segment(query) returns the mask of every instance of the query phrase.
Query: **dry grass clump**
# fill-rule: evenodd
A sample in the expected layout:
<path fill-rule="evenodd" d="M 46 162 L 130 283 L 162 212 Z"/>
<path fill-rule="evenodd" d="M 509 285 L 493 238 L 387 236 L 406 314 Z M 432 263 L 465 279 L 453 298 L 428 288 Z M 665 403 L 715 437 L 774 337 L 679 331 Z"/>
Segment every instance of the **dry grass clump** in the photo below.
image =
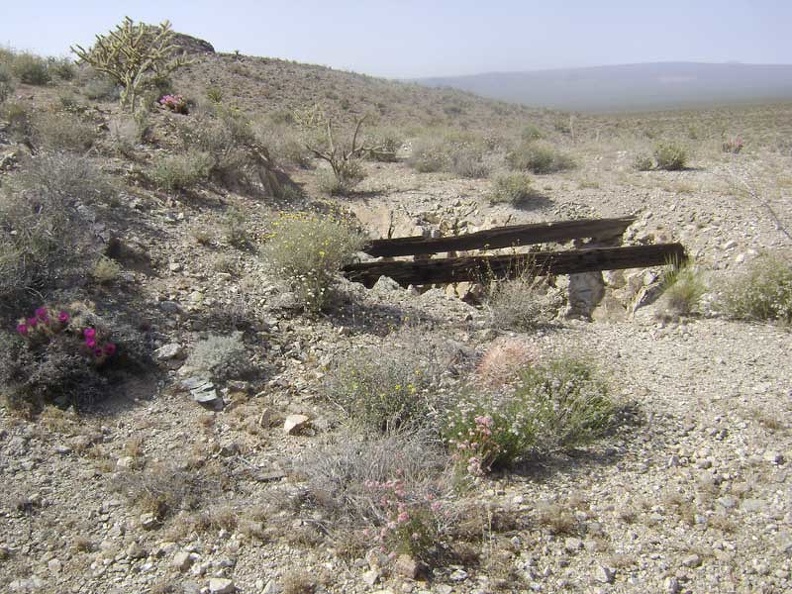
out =
<path fill-rule="evenodd" d="M 498 164 L 499 158 L 492 143 L 480 135 L 451 129 L 451 130 L 426 131 L 423 135 L 412 142 L 411 153 L 406 162 L 415 170 L 422 173 L 441 171 L 452 173 L 464 178 L 486 178 Z"/>
<path fill-rule="evenodd" d="M 21 83 L 40 86 L 48 84 L 52 79 L 47 60 L 39 56 L 26 52 L 15 54 L 11 66 L 11 70 Z"/>
<path fill-rule="evenodd" d="M 126 496 L 130 502 L 143 512 L 151 513 L 160 521 L 180 511 L 197 510 L 214 494 L 220 491 L 218 477 L 213 474 L 210 468 L 203 468 L 200 473 L 185 471 L 176 466 L 163 464 L 149 464 L 142 469 L 122 472 L 115 475 L 112 486 L 114 490 Z"/>
<path fill-rule="evenodd" d="M 487 303 L 489 310 L 491 323 L 494 327 L 507 330 L 522 331 L 528 331 L 549 323 L 556 318 L 563 304 L 563 299 L 559 292 L 549 285 L 542 279 L 531 276 L 527 274 L 515 279 L 495 283 L 489 294 Z"/>
<path fill-rule="evenodd" d="M 6 64 L 0 62 L 0 105 L 13 93 L 15 86 L 11 70 Z"/>
<path fill-rule="evenodd" d="M 685 169 L 689 158 L 687 149 L 678 143 L 672 142 L 664 142 L 656 145 L 654 151 L 654 157 L 656 168 L 669 171 L 677 171 Z"/>
<path fill-rule="evenodd" d="M 300 306 L 310 313 L 317 313 L 329 303 L 336 276 L 343 265 L 350 261 L 355 253 L 363 245 L 363 237 L 346 225 L 329 217 L 306 213 L 283 217 L 274 222 L 272 236 L 262 248 L 261 255 L 272 273 L 286 283 L 294 294 Z"/>
<path fill-rule="evenodd" d="M 38 112 L 33 121 L 34 132 L 33 137 L 36 145 L 49 151 L 68 151 L 78 153 L 84 153 L 92 147 L 98 136 L 95 126 L 88 122 L 84 121 L 77 115 L 66 112 Z"/>
<path fill-rule="evenodd" d="M 765 254 L 752 261 L 745 272 L 726 285 L 722 290 L 720 301 L 726 314 L 736 319 L 760 321 L 778 321 L 786 323 L 792 322 L 792 267 L 787 259 L 780 256 Z"/>
<path fill-rule="evenodd" d="M 377 433 L 412 430 L 429 425 L 432 421 L 430 411 L 436 403 L 433 397 L 433 390 L 448 361 L 446 354 L 442 352 L 442 346 L 408 332 L 402 335 L 394 334 L 389 337 L 386 346 L 377 345 L 351 352 L 334 368 L 328 372 L 327 397 L 342 409 L 352 423 L 362 430 Z"/>
<path fill-rule="evenodd" d="M 679 263 L 670 263 L 664 273 L 662 282 L 664 291 L 663 297 L 667 308 L 672 312 L 678 315 L 688 315 L 694 312 L 703 296 L 707 292 L 707 287 L 702 278 L 701 271 L 690 261 Z"/>
<path fill-rule="evenodd" d="M 523 173 L 516 173 L 507 173 L 499 174 L 493 181 L 491 190 L 488 196 L 490 202 L 494 204 L 499 203 L 506 203 L 514 206 L 518 206 L 531 198 L 536 193 L 532 186 L 532 181 L 531 177 Z"/>
<path fill-rule="evenodd" d="M 212 166 L 211 157 L 206 153 L 198 151 L 191 151 L 187 153 L 167 155 L 157 161 L 149 174 L 153 182 L 160 188 L 175 191 L 187 191 L 195 188 L 209 179 Z"/>
<path fill-rule="evenodd" d="M 407 433 L 360 439 L 352 436 L 313 452 L 302 464 L 307 480 L 305 501 L 309 503 L 308 510 L 315 509 L 320 511 L 330 530 L 329 536 L 338 550 L 356 550 L 355 543 L 379 544 L 389 553 L 406 553 L 425 561 L 435 552 L 440 536 L 447 527 L 442 502 L 454 488 L 450 476 L 446 471 L 447 459 L 441 445 L 432 432 Z"/>
<path fill-rule="evenodd" d="M 572 157 L 560 151 L 550 144 L 542 141 L 531 141 L 521 143 L 507 154 L 507 162 L 512 169 L 518 171 L 529 171 L 535 174 L 546 174 L 564 171 L 576 168 L 576 163 Z"/>

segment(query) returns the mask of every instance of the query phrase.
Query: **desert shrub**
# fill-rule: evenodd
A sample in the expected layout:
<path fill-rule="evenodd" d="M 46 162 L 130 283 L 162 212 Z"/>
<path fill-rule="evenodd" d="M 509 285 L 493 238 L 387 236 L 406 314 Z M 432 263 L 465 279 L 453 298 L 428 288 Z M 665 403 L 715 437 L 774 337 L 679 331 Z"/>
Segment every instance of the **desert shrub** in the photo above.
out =
<path fill-rule="evenodd" d="M 654 169 L 654 162 L 653 158 L 649 155 L 645 154 L 639 154 L 633 159 L 632 166 L 635 170 L 640 171 L 648 171 Z"/>
<path fill-rule="evenodd" d="M 229 379 L 238 379 L 250 371 L 249 357 L 240 332 L 236 332 L 227 336 L 212 335 L 196 343 L 185 364 L 188 368 L 193 369 L 197 372 L 206 374 L 209 378 L 215 381 L 223 381 Z"/>
<path fill-rule="evenodd" d="M 15 56 L 11 67 L 14 74 L 22 83 L 33 85 L 45 85 L 50 82 L 51 76 L 47 62 L 44 58 L 28 53 L 24 52 Z"/>
<path fill-rule="evenodd" d="M 525 142 L 531 142 L 543 138 L 544 134 L 541 129 L 537 126 L 533 124 L 528 124 L 523 127 L 520 135 L 521 139 Z"/>
<path fill-rule="evenodd" d="M 285 216 L 274 223 L 272 236 L 262 249 L 261 254 L 271 272 L 289 285 L 299 303 L 306 311 L 316 313 L 326 305 L 330 296 L 336 275 L 342 266 L 348 262 L 363 243 L 362 236 L 345 225 L 328 217 L 315 214 L 304 214 L 295 216 Z"/>
<path fill-rule="evenodd" d="M 725 313 L 736 319 L 763 321 L 776 320 L 788 323 L 792 322 L 792 268 L 788 259 L 772 255 L 763 255 L 752 261 L 746 271 L 726 285 L 723 289 L 720 301 Z"/>
<path fill-rule="evenodd" d="M 278 163 L 284 165 L 290 165 L 305 169 L 311 168 L 314 156 L 300 139 L 296 131 L 290 126 L 281 124 L 268 128 L 258 126 L 256 130 L 257 137 L 262 145 L 266 146 L 271 157 Z"/>
<path fill-rule="evenodd" d="M 526 274 L 517 278 L 497 283 L 491 288 L 487 302 L 489 309 L 491 324 L 497 328 L 518 331 L 527 331 L 549 323 L 556 317 L 563 304 L 562 296 L 542 279 Z"/>
<path fill-rule="evenodd" d="M 654 160 L 658 169 L 670 171 L 676 171 L 685 169 L 688 159 L 688 153 L 686 149 L 678 143 L 670 142 L 656 144 L 654 151 Z"/>
<path fill-rule="evenodd" d="M 561 152 L 551 145 L 540 142 L 523 142 L 507 154 L 507 161 L 513 170 L 522 171 L 526 170 L 536 174 L 548 174 L 573 169 L 576 165 L 573 158 Z"/>
<path fill-rule="evenodd" d="M 532 186 L 532 180 L 527 174 L 521 173 L 507 173 L 496 176 L 492 183 L 492 188 L 488 196 L 490 203 L 507 203 L 513 206 L 517 206 L 531 197 L 534 193 Z"/>
<path fill-rule="evenodd" d="M 328 170 L 322 170 L 318 172 L 318 186 L 321 191 L 332 196 L 344 196 L 350 194 L 354 189 L 366 176 L 365 171 L 361 163 L 357 160 L 350 160 L 340 166 L 336 172 Z"/>
<path fill-rule="evenodd" d="M 0 105 L 14 92 L 14 83 L 10 67 L 0 62 Z"/>
<path fill-rule="evenodd" d="M 47 66 L 50 73 L 64 81 L 69 81 L 74 79 L 77 74 L 77 70 L 75 64 L 67 58 L 61 58 L 49 57 L 47 60 Z"/>
<path fill-rule="evenodd" d="M 85 159 L 69 155 L 44 155 L 31 160 L 22 170 L 8 178 L 7 184 L 0 192 L 0 269 L 0 302 L 15 308 L 27 302 L 24 294 L 31 290 L 45 292 L 82 273 L 95 248 L 90 224 L 79 207 L 103 199 L 112 192 L 112 188 L 103 176 Z"/>
<path fill-rule="evenodd" d="M 34 414 L 47 404 L 85 408 L 108 392 L 108 387 L 117 377 L 115 373 L 130 361 L 124 353 L 127 344 L 116 335 L 113 324 L 76 305 L 66 306 L 38 307 L 32 314 L 18 320 L 15 336 L 4 333 L 0 339 L 5 343 L 0 355 L 0 385 L 4 386 L 11 408 Z M 135 355 L 141 350 L 136 346 L 130 349 Z"/>
<path fill-rule="evenodd" d="M 91 272 L 92 277 L 100 284 L 109 284 L 117 279 L 121 271 L 120 264 L 114 260 L 105 256 L 101 256 L 95 263 Z"/>
<path fill-rule="evenodd" d="M 0 113 L 7 123 L 5 130 L 11 140 L 20 143 L 31 143 L 33 134 L 32 114 L 27 105 L 17 102 L 5 102 L 2 106 Z"/>
<path fill-rule="evenodd" d="M 494 469 L 508 467 L 520 459 L 539 453 L 585 444 L 604 434 L 611 426 L 615 407 L 609 396 L 607 385 L 597 377 L 593 368 L 585 362 L 572 358 L 563 358 L 527 368 L 519 374 L 512 393 L 483 395 L 478 390 L 464 393 L 454 408 L 447 413 L 447 421 L 443 428 L 443 435 L 457 465 L 462 472 L 475 476 L 483 475 Z"/>
<path fill-rule="evenodd" d="M 482 143 L 466 143 L 455 148 L 451 155 L 450 166 L 450 171 L 462 177 L 475 179 L 488 177 L 493 167 L 493 163 L 486 146 Z"/>
<path fill-rule="evenodd" d="M 407 160 L 408 165 L 420 173 L 428 173 L 446 170 L 451 162 L 450 154 L 450 150 L 444 143 L 442 139 L 425 137 L 413 141 L 410 155 Z"/>
<path fill-rule="evenodd" d="M 141 120 L 139 119 L 127 116 L 120 116 L 112 119 L 109 123 L 109 137 L 112 143 L 113 149 L 122 155 L 130 157 L 134 154 L 135 148 L 142 140 L 144 126 L 141 126 Z"/>
<path fill-rule="evenodd" d="M 233 187 L 246 180 L 247 168 L 253 163 L 248 147 L 255 145 L 256 139 L 249 119 L 241 113 L 220 107 L 212 113 L 197 114 L 181 122 L 178 131 L 185 151 L 199 151 L 208 156 L 209 162 L 208 175 L 217 182 L 229 187 Z"/>
<path fill-rule="evenodd" d="M 398 130 L 391 128 L 377 128 L 368 132 L 366 136 L 365 145 L 369 147 L 365 155 L 367 159 L 380 162 L 395 162 L 397 159 L 397 154 L 404 142 L 403 136 Z"/>
<path fill-rule="evenodd" d="M 42 192 L 58 198 L 63 204 L 74 208 L 81 205 L 90 205 L 109 202 L 116 195 L 116 189 L 112 179 L 98 168 L 89 158 L 70 153 L 43 154 L 29 161 L 14 177 L 10 182 L 10 187 L 20 191 L 31 191 Z"/>
<path fill-rule="evenodd" d="M 494 167 L 497 160 L 494 151 L 498 142 L 496 138 L 489 139 L 472 133 L 441 129 L 430 133 L 426 133 L 412 142 L 412 150 L 406 162 L 416 171 L 424 173 L 439 171 L 446 171 L 463 177 L 474 178 L 480 178 L 488 176 Z"/>
<path fill-rule="evenodd" d="M 175 191 L 191 190 L 209 179 L 211 168 L 211 158 L 207 153 L 196 151 L 191 151 L 183 154 L 168 155 L 157 161 L 150 173 L 151 180 L 160 188 Z"/>
<path fill-rule="evenodd" d="M 666 305 L 669 310 L 679 315 L 688 315 L 694 311 L 702 297 L 706 292 L 707 288 L 702 278 L 701 272 L 690 260 L 679 263 L 670 263 L 663 274 L 662 281 L 664 292 L 663 296 Z"/>
<path fill-rule="evenodd" d="M 91 148 L 98 135 L 93 125 L 84 121 L 77 115 L 65 112 L 54 113 L 50 112 L 44 112 L 36 115 L 33 124 L 34 131 L 33 135 L 36 145 L 51 151 L 69 151 L 82 153 Z"/>
<path fill-rule="evenodd" d="M 447 461 L 442 445 L 432 432 L 393 434 L 362 439 L 354 434 L 327 446 L 314 449 L 301 463 L 307 477 L 307 490 L 310 501 L 332 519 L 331 537 L 339 549 L 351 541 L 365 543 L 364 550 L 369 549 L 373 540 L 388 553 L 405 553 L 425 561 L 429 559 L 446 523 L 442 502 L 452 487 L 445 472 Z"/>
<path fill-rule="evenodd" d="M 188 511 L 200 509 L 208 501 L 212 500 L 220 491 L 221 480 L 213 468 L 203 468 L 201 472 L 190 471 L 171 463 L 148 463 L 144 468 L 115 473 L 110 489 L 123 495 L 142 512 L 153 514 L 156 520 L 160 521 L 181 511 Z"/>
<path fill-rule="evenodd" d="M 120 94 L 120 86 L 112 79 L 108 76 L 89 67 L 81 70 L 78 74 L 78 80 L 81 85 L 81 93 L 87 98 L 94 101 L 115 101 L 119 100 Z"/>
<path fill-rule="evenodd" d="M 400 345 L 391 337 L 386 348 L 376 346 L 352 352 L 329 373 L 327 385 L 327 397 L 342 409 L 354 424 L 365 431 L 380 433 L 414 430 L 428 423 L 431 389 L 438 376 L 439 367 L 438 354 L 432 351 L 425 342 Z"/>

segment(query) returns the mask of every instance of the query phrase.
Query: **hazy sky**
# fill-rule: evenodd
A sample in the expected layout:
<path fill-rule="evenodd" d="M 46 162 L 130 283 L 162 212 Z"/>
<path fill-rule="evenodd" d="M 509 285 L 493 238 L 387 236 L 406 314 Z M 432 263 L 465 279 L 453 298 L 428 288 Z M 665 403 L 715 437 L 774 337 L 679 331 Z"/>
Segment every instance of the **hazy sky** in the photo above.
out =
<path fill-rule="evenodd" d="M 176 30 L 208 40 L 218 51 L 277 57 L 388 77 L 413 77 L 663 61 L 688 61 L 792 64 L 792 0 L 555 0 L 274 0 L 214 0 L 210 1 L 146 0 L 120 2 L 109 0 L 41 0 L 33 1 L 0 0 L 0 44 L 47 55 L 66 56 L 71 44 L 91 45 L 95 34 L 107 32 L 125 16 L 154 24 L 169 19 Z"/>

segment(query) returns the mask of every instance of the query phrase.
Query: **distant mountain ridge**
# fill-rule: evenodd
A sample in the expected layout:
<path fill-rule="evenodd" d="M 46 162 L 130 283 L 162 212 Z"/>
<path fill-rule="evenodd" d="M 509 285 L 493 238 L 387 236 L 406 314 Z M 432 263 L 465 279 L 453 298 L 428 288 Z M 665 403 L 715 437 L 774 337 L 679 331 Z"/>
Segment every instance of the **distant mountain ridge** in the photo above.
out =
<path fill-rule="evenodd" d="M 734 63 L 717 64 L 688 62 L 651 63 L 520 72 L 495 72 L 463 76 L 422 78 L 412 81 L 431 87 L 448 87 L 466 91 L 490 98 L 520 103 L 528 106 L 587 111 L 636 110 L 749 102 L 792 100 L 792 65 L 757 65 Z"/>

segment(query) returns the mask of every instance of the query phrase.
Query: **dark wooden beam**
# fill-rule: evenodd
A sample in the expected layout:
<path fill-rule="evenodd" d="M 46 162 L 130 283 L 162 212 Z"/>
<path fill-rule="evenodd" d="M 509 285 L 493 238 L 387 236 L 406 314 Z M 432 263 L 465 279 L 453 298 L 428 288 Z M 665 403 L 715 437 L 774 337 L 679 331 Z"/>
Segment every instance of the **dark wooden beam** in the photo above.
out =
<path fill-rule="evenodd" d="M 457 236 L 431 239 L 420 236 L 370 241 L 362 250 L 374 257 L 385 257 L 411 255 L 422 255 L 453 251 L 505 248 L 551 242 L 563 243 L 573 239 L 588 238 L 604 241 L 620 237 L 626 229 L 636 219 L 629 217 L 608 219 L 587 219 L 501 227 Z"/>
<path fill-rule="evenodd" d="M 672 261 L 682 261 L 686 258 L 684 248 L 680 243 L 606 248 L 593 248 L 559 251 L 545 251 L 521 254 L 446 258 L 412 261 L 385 261 L 356 263 L 345 266 L 342 271 L 347 278 L 370 287 L 382 276 L 388 276 L 403 286 L 415 285 L 453 283 L 467 281 L 479 282 L 491 278 L 515 278 L 527 270 L 536 275 L 553 274 L 569 274 L 594 271 L 634 268 L 662 265 Z"/>

